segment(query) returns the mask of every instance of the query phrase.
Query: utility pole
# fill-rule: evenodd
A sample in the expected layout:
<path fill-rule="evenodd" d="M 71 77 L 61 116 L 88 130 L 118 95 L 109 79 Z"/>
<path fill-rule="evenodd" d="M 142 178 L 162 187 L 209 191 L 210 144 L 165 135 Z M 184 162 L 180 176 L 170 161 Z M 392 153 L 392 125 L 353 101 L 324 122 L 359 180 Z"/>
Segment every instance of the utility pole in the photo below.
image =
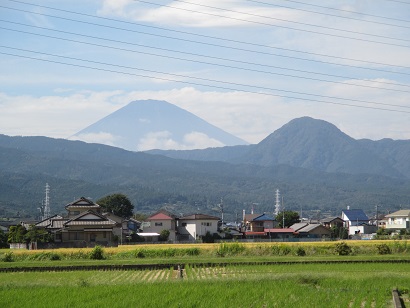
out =
<path fill-rule="evenodd" d="M 282 228 L 285 228 L 285 209 L 283 199 L 283 195 L 282 198 L 282 204 L 283 218 L 283 223 Z"/>

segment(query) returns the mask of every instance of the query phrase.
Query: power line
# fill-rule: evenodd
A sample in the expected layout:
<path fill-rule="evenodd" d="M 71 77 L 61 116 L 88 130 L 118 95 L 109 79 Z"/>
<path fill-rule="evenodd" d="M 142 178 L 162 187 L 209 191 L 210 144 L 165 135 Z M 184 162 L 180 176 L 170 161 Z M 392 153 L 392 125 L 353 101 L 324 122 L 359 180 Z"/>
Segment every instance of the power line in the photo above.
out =
<path fill-rule="evenodd" d="M 223 64 L 214 63 L 177 57 L 168 55 L 163 55 L 127 49 L 81 41 L 58 37 L 51 36 L 14 29 L 5 28 L 0 26 L 1 29 L 39 36 L 85 44 L 131 52 L 135 52 L 148 55 L 179 60 L 181 61 L 198 63 L 220 67 L 224 67 L 273 75 L 277 75 L 308 80 L 312 80 L 333 83 L 338 83 L 346 85 L 369 88 L 403 92 L 407 92 L 409 91 L 395 89 L 378 87 L 372 86 L 360 85 L 348 82 L 344 82 L 321 79 L 303 76 L 292 75 L 288 74 L 274 72 L 247 68 Z M 296 69 L 292 69 L 265 64 L 261 64 L 250 62 L 233 60 L 219 57 L 209 56 L 193 53 L 177 51 L 165 48 L 148 46 L 143 44 L 132 43 L 128 42 L 92 36 L 59 30 L 36 26 L 29 25 L 21 23 L 10 22 L 10 23 L 22 25 L 30 27 L 38 28 L 55 32 L 79 36 L 89 38 L 124 44 L 165 51 L 214 59 L 237 63 L 254 65 L 298 72 L 307 73 L 340 78 L 354 79 L 358 80 L 357 78 L 351 77 L 320 73 Z M 358 81 L 363 81 L 397 86 L 410 87 L 410 85 L 406 85 L 404 84 L 362 79 Z"/>
<path fill-rule="evenodd" d="M 361 32 L 343 29 L 334 28 L 326 26 L 306 23 L 294 21 L 291 20 L 278 18 L 256 14 L 245 12 L 238 11 L 212 6 L 202 4 L 194 3 L 188 1 L 180 0 L 173 0 L 174 2 L 178 2 L 185 3 L 197 6 L 215 9 L 223 11 L 237 13 L 251 16 L 255 17 L 259 17 L 273 20 L 282 21 L 304 26 L 316 27 L 317 28 L 326 29 L 334 31 L 334 30 L 349 33 L 369 36 L 373 37 L 382 38 L 400 41 L 406 41 L 410 42 L 410 40 L 404 39 L 394 38 L 387 36 L 372 34 Z M 153 3 L 145 1 L 139 0 L 134 0 L 134 1 L 152 4 Z M 230 19 L 233 17 L 222 16 Z M 278 25 L 266 24 L 272 26 L 276 26 Z M 246 21 L 253 23 L 255 21 Z M 202 14 L 208 14 L 207 12 Z M 300 30 L 299 28 L 295 30 Z M 176 7 L 171 7 L 174 8 Z"/>
<path fill-rule="evenodd" d="M 195 36 L 229 42 L 237 43 L 259 47 L 299 53 L 330 58 L 345 60 L 355 62 L 399 68 L 410 68 L 410 67 L 396 65 L 392 64 L 342 57 L 303 51 L 254 43 L 212 36 L 190 32 L 165 28 L 161 27 L 148 25 L 132 22 L 109 18 L 87 14 L 44 6 L 31 4 L 25 2 L 13 0 L 6 0 L 9 1 L 23 3 L 28 5 L 50 9 L 78 15 L 128 24 L 149 28 Z M 95 23 L 78 20 L 59 16 L 36 12 L 29 11 L 21 9 L 0 6 L 2 8 L 19 11 L 43 16 L 65 20 L 102 27 L 125 31 L 139 33 L 147 35 L 162 37 L 164 38 L 189 42 L 199 44 L 220 47 L 237 50 L 265 54 L 269 54 L 263 52 L 246 49 L 201 42 L 197 41 L 144 32 L 136 30 L 127 29 Z M 334 65 L 350 67 L 361 69 L 380 71 L 383 72 L 396 73 L 401 74 L 398 72 L 390 71 L 381 69 L 371 68 L 366 68 L 345 64 L 341 64 L 333 62 L 309 59 L 291 56 L 281 55 L 276 54 L 276 56 L 285 57 L 305 61 L 330 64 Z"/>
<path fill-rule="evenodd" d="M 404 22 L 408 23 L 409 21 L 407 20 L 394 18 L 377 15 L 373 15 L 371 14 L 354 12 L 349 10 L 339 9 L 324 6 L 308 3 L 299 1 L 291 0 L 281 0 L 284 1 L 291 2 L 299 4 L 327 9 L 331 10 L 338 11 L 346 13 L 355 14 L 359 14 L 365 16 L 375 17 L 377 18 L 386 19 Z"/>
<path fill-rule="evenodd" d="M 222 86 L 218 86 L 194 82 L 188 81 L 184 81 L 160 77 L 149 76 L 140 74 L 131 73 L 81 65 L 46 59 L 42 59 L 26 56 L 0 52 L 0 54 L 41 61 L 71 66 L 91 69 L 128 75 L 136 76 L 146 78 L 156 79 L 192 85 L 202 86 L 227 90 L 243 92 L 264 95 L 301 100 L 347 106 L 384 110 L 410 113 L 410 111 L 406 111 L 366 106 L 341 103 L 305 98 L 283 95 L 239 89 Z M 28 52 L 41 54 L 61 58 L 91 63 L 130 69 L 152 73 L 199 80 L 221 84 L 221 83 L 231 85 L 252 88 L 274 91 L 290 92 L 296 94 L 331 98 L 343 100 L 363 102 L 368 104 L 404 108 L 406 109 L 410 107 L 406 106 L 373 102 L 353 100 L 312 94 L 298 92 L 274 89 L 270 88 L 223 81 L 183 75 L 150 70 L 135 67 L 131 67 L 95 61 L 57 55 L 34 51 L 4 46 L 0 46 L 3 48 L 13 49 Z"/>
<path fill-rule="evenodd" d="M 373 43 L 406 48 L 410 48 L 410 45 L 404 45 L 371 40 L 362 38 L 357 38 L 351 37 L 335 34 L 320 32 L 311 30 L 294 28 L 292 27 L 280 25 L 275 25 L 267 23 L 260 22 L 247 20 L 239 18 L 231 17 L 210 13 L 198 11 L 193 10 L 184 8 L 180 8 L 168 5 L 162 5 L 142 0 L 132 0 L 139 2 L 156 6 L 166 7 L 178 10 L 186 11 L 188 12 L 206 15 L 224 18 L 251 23 L 274 27 L 287 29 L 291 30 L 311 33 L 340 38 Z M 410 41 L 406 39 L 395 39 L 394 37 L 393 40 L 404 41 Z M 377 36 L 375 35 L 369 35 L 372 36 Z"/>
<path fill-rule="evenodd" d="M 344 19 L 353 20 L 365 23 L 370 23 L 375 24 L 395 27 L 402 28 L 410 28 L 409 26 L 406 26 L 388 23 L 375 21 L 368 20 L 351 17 L 338 15 L 334 14 L 326 13 L 315 11 L 304 9 L 287 6 L 269 3 L 255 0 L 247 0 L 245 1 L 276 7 L 284 8 L 292 10 L 300 11 L 321 15 L 335 17 Z M 10 1 L 15 1 L 13 0 L 7 0 Z M 367 15 L 365 14 L 360 14 L 363 15 Z M 351 12 L 354 13 L 356 12 Z"/>

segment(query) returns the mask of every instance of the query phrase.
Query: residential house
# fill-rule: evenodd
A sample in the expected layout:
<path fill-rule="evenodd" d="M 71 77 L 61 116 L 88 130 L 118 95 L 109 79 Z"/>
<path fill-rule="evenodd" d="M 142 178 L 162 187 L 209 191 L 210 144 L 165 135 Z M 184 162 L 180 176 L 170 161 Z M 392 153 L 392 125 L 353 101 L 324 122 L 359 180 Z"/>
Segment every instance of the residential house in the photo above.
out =
<path fill-rule="evenodd" d="M 170 230 L 169 240 L 174 241 L 176 240 L 177 231 L 176 216 L 164 210 L 160 210 L 146 219 L 146 221 L 141 224 L 142 233 L 137 234 L 141 236 L 145 236 L 149 233 L 151 238 L 159 236 L 162 230 Z"/>
<path fill-rule="evenodd" d="M 386 223 L 385 228 L 387 229 L 400 230 L 410 229 L 410 210 L 400 210 L 393 213 L 389 214 L 385 216 L 387 220 Z"/>
<path fill-rule="evenodd" d="M 265 238 L 272 239 L 286 239 L 293 238 L 295 237 L 295 233 L 294 229 L 290 228 L 273 228 L 271 229 L 266 229 L 264 230 Z M 249 238 L 253 238 L 253 235 L 251 234 L 247 234 L 246 232 L 246 237 Z"/>
<path fill-rule="evenodd" d="M 348 234 L 350 235 L 354 235 L 369 234 L 377 232 L 377 226 L 371 225 L 369 222 L 370 220 L 363 210 L 359 209 L 348 209 L 342 211 L 342 218 L 345 222 L 345 227 L 349 229 Z"/>
<path fill-rule="evenodd" d="M 244 220 L 245 232 L 265 232 L 265 229 L 273 229 L 275 226 L 275 219 L 272 217 L 266 214 L 247 214 L 244 216 Z"/>
<path fill-rule="evenodd" d="M 340 228 L 344 227 L 345 223 L 345 222 L 342 218 L 338 217 L 329 217 L 327 218 L 321 219 L 321 224 L 326 227 L 330 229 L 334 227 L 339 228 Z"/>
<path fill-rule="evenodd" d="M 83 197 L 64 206 L 68 213 L 68 217 L 64 218 L 58 215 L 53 216 L 36 223 L 36 226 L 45 229 L 54 235 L 54 241 L 57 246 L 64 247 L 88 247 L 96 245 L 112 246 L 116 244 L 113 232 L 117 225 L 115 221 L 104 216 L 101 212 L 101 207 L 92 201 Z"/>
<path fill-rule="evenodd" d="M 179 218 L 178 223 L 178 241 L 193 241 L 199 239 L 204 236 L 208 231 L 212 236 L 214 233 L 218 233 L 218 223 L 220 220 L 220 218 L 213 216 L 201 214 L 192 214 L 194 215 L 189 215 Z"/>
<path fill-rule="evenodd" d="M 298 234 L 299 238 L 320 238 L 329 237 L 331 236 L 331 232 L 330 228 L 329 228 L 317 223 L 312 224 L 308 223 L 297 223 L 289 227 L 292 229 Z"/>

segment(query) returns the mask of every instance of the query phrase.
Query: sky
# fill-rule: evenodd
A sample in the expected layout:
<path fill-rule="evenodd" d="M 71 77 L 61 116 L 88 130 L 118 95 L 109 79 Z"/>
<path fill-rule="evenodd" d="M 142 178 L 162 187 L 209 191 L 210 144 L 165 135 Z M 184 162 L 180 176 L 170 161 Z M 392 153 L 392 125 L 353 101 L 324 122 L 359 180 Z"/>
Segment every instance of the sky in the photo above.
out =
<path fill-rule="evenodd" d="M 154 99 L 167 101 L 250 143 L 257 143 L 294 118 L 308 116 L 330 122 L 355 139 L 410 139 L 410 2 L 390 0 L 324 1 L 259 0 L 196 0 L 176 1 L 92 0 L 26 1 L 2 0 L 0 4 L 0 134 L 30 136 L 39 135 L 57 138 L 67 138 L 134 100 Z M 89 141 L 107 143 L 112 136 L 102 134 Z"/>

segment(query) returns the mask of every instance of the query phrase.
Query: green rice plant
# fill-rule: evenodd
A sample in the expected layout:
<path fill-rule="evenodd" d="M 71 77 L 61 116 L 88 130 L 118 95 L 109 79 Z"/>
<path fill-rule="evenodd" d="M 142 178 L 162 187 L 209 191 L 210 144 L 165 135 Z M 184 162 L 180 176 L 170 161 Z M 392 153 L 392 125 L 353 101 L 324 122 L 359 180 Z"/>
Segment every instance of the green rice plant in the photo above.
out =
<path fill-rule="evenodd" d="M 216 251 L 216 255 L 220 257 L 231 256 L 236 256 L 244 253 L 246 249 L 245 245 L 236 242 L 230 243 L 226 243 L 222 242 Z"/>
<path fill-rule="evenodd" d="M 5 262 L 13 262 L 15 258 L 13 252 L 8 252 L 4 254 L 2 258 L 2 261 Z"/>
<path fill-rule="evenodd" d="M 392 251 L 396 253 L 407 253 L 409 249 L 408 245 L 406 240 L 403 241 L 399 241 L 395 240 L 392 246 Z"/>

